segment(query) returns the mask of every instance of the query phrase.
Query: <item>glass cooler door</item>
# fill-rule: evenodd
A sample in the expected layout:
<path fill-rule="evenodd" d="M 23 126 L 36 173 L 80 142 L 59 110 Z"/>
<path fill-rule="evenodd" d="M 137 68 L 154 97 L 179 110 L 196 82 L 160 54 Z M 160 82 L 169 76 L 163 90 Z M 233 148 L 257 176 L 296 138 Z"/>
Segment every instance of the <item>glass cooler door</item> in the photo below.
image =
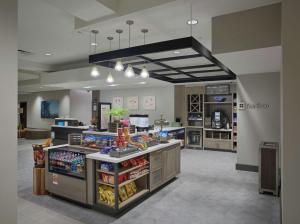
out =
<path fill-rule="evenodd" d="M 58 148 L 56 149 L 52 149 L 48 151 L 49 165 L 48 163 L 49 171 L 49 172 L 56 173 L 73 177 L 81 179 L 86 179 L 86 155 L 83 153 L 62 148 Z"/>

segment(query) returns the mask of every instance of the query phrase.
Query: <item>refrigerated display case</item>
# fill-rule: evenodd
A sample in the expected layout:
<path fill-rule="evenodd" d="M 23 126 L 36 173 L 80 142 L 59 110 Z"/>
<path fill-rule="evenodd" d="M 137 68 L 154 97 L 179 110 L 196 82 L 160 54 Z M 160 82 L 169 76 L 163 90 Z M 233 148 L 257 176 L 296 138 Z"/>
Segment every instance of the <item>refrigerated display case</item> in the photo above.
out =
<path fill-rule="evenodd" d="M 85 204 L 92 204 L 91 196 L 88 190 L 88 185 L 92 186 L 92 177 L 88 175 L 93 169 L 93 163 L 86 158 L 87 153 L 88 154 L 97 152 L 98 150 L 87 149 L 79 147 L 77 148 L 74 146 L 62 145 L 64 146 L 54 146 L 54 148 L 46 149 L 47 153 L 45 153 L 45 185 L 46 189 L 49 193 L 63 197 L 78 202 Z"/>
<path fill-rule="evenodd" d="M 85 158 L 86 154 L 78 151 L 77 149 L 75 150 L 70 150 L 70 147 L 63 147 L 61 148 L 53 149 L 49 151 L 48 152 L 49 163 L 48 170 L 49 172 L 56 173 L 73 177 L 81 179 L 86 179 L 86 165 Z"/>

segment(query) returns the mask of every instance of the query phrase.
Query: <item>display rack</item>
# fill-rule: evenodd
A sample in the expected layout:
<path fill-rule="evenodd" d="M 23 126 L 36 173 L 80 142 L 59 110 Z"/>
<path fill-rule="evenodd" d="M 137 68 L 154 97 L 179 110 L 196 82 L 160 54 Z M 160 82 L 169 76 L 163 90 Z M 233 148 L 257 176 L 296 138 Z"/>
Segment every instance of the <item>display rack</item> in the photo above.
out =
<path fill-rule="evenodd" d="M 226 150 L 233 151 L 234 149 L 233 145 L 234 137 L 234 133 L 233 131 L 234 127 L 233 123 L 234 119 L 233 108 L 234 102 L 236 95 L 235 93 L 230 93 L 226 94 L 220 94 L 204 95 L 204 117 L 205 115 L 203 134 L 203 148 L 208 149 Z M 226 117 L 227 121 L 227 127 L 218 128 L 212 127 L 212 114 L 216 111 L 220 111 Z"/>
<path fill-rule="evenodd" d="M 145 195 L 149 192 L 148 180 L 149 178 L 149 159 L 147 155 L 141 157 L 146 161 L 141 164 L 133 165 L 127 167 L 123 167 L 121 163 L 111 163 L 111 170 L 103 170 L 100 165 L 104 163 L 109 164 L 101 161 L 96 161 L 96 183 L 95 206 L 103 210 L 103 209 L 111 213 L 117 213 Z"/>

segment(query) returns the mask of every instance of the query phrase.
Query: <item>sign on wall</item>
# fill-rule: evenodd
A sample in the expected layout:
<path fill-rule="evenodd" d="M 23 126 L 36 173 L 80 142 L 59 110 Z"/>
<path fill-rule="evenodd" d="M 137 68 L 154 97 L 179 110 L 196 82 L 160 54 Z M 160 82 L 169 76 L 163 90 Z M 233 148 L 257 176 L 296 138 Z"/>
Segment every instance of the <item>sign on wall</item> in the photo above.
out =
<path fill-rule="evenodd" d="M 123 97 L 121 96 L 115 96 L 117 97 L 113 97 L 112 103 L 112 107 L 115 108 L 122 108 L 123 106 Z"/>
<path fill-rule="evenodd" d="M 138 96 L 134 96 L 130 97 L 127 97 L 127 108 L 130 110 L 138 110 Z"/>
<path fill-rule="evenodd" d="M 155 96 L 144 96 L 143 101 L 143 109 L 146 110 L 154 110 L 156 109 L 156 105 Z"/>

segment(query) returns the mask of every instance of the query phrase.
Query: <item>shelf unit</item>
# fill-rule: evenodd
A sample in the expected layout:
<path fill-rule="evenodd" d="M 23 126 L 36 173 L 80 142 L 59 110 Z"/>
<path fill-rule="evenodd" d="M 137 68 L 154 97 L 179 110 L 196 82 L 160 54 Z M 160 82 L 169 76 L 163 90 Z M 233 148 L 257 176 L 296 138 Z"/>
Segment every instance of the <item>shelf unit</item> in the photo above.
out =
<path fill-rule="evenodd" d="M 229 94 L 207 95 L 204 96 L 204 116 L 203 143 L 203 147 L 207 149 L 211 149 L 224 150 L 234 151 L 234 122 L 233 124 L 234 118 L 234 102 L 236 102 L 235 98 L 237 93 L 227 93 Z M 220 111 L 225 114 L 228 120 L 229 129 L 218 129 L 212 128 L 211 121 L 211 116 L 214 111 Z"/>
<path fill-rule="evenodd" d="M 96 177 L 95 199 L 96 207 L 102 210 L 106 210 L 108 213 L 115 214 L 126 207 L 130 205 L 137 200 L 149 192 L 148 180 L 150 171 L 149 170 L 149 161 L 148 156 L 145 155 L 144 157 L 147 161 L 146 163 L 134 166 L 126 167 L 122 168 L 120 163 L 113 163 L 113 170 L 109 171 L 101 169 L 100 168 L 101 161 L 96 161 L 95 168 L 96 166 L 95 179 Z M 122 200 L 120 194 L 121 190 L 126 191 L 126 186 L 130 185 L 133 181 L 136 188 L 136 192 L 129 196 L 126 192 L 127 197 L 128 196 L 126 200 Z M 104 190 L 112 192 L 113 196 L 111 195 L 110 202 L 106 199 L 101 201 L 100 190 L 100 186 L 103 191 Z M 113 182 L 109 183 L 101 179 L 101 174 L 105 174 L 109 175 L 113 178 Z M 144 170 L 141 174 L 133 178 L 129 178 L 129 173 L 140 169 Z M 127 178 L 122 181 L 119 179 L 121 175 L 126 175 L 127 173 Z"/>
<path fill-rule="evenodd" d="M 204 98 L 203 89 L 198 87 L 187 87 L 186 90 L 186 102 L 187 108 L 186 106 L 187 115 L 186 120 L 187 118 L 186 125 L 186 137 L 187 147 L 190 148 L 202 149 L 203 143 L 203 110 L 204 106 L 203 101 Z"/>

